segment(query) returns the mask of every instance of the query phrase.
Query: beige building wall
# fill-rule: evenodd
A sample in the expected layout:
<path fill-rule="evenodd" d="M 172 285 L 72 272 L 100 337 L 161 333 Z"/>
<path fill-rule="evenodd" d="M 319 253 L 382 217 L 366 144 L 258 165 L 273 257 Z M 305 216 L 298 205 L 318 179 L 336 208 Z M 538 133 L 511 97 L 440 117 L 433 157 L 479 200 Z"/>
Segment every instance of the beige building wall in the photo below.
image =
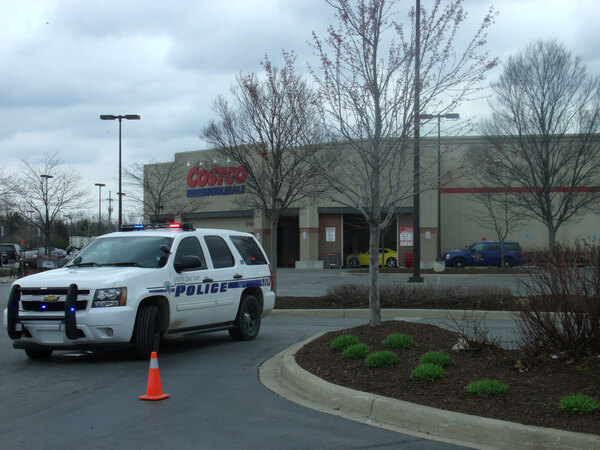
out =
<path fill-rule="evenodd" d="M 484 147 L 487 142 L 485 138 L 478 136 L 457 138 L 442 138 L 442 152 L 441 165 L 442 183 L 441 206 L 441 233 L 442 251 L 454 248 L 462 248 L 472 243 L 483 239 L 492 240 L 498 239 L 494 231 L 483 227 L 474 219 L 479 215 L 486 214 L 485 210 L 474 198 L 472 194 L 456 191 L 461 189 L 476 186 L 463 162 L 463 158 L 467 150 L 472 147 Z M 572 243 L 577 239 L 585 239 L 591 242 L 600 238 L 600 215 L 591 213 L 563 224 L 559 229 L 557 235 L 557 242 Z M 548 247 L 548 233 L 544 224 L 534 220 L 527 220 L 516 229 L 510 232 L 507 239 L 519 242 L 526 251 Z"/>
<path fill-rule="evenodd" d="M 437 137 L 422 139 L 420 214 L 421 259 L 426 267 L 432 265 L 437 256 L 437 240 L 439 235 L 441 252 L 456 248 L 460 248 L 482 239 L 497 240 L 493 231 L 482 228 L 473 218 L 484 213 L 483 208 L 474 200 L 473 196 L 460 190 L 475 185 L 463 163 L 463 155 L 471 147 L 482 147 L 486 141 L 481 137 L 442 138 L 440 149 L 441 198 L 439 219 L 441 231 L 438 230 L 438 216 Z M 167 215 L 178 209 L 184 209 L 178 218 L 197 227 L 227 228 L 254 233 L 270 255 L 270 223 L 267 217 L 259 211 L 255 211 L 244 199 L 244 183 L 234 176 L 237 165 L 223 157 L 215 149 L 175 153 L 175 160 L 178 170 L 176 179 L 178 196 L 171 204 L 163 206 L 162 212 Z M 339 203 L 329 200 L 312 200 L 295 205 L 287 212 L 297 218 L 298 226 L 299 254 L 295 262 L 322 261 L 329 251 L 343 252 L 344 232 L 342 207 Z M 578 221 L 565 224 L 558 230 L 557 239 L 561 242 L 573 242 L 577 237 L 592 241 L 600 237 L 600 215 L 590 214 Z M 399 264 L 403 263 L 405 255 L 412 252 L 412 247 L 400 247 L 400 229 L 412 226 L 412 160 L 408 160 L 403 169 L 407 187 L 406 199 L 398 208 L 404 212 L 395 219 L 398 230 L 397 245 Z M 542 224 L 530 220 L 508 235 L 508 239 L 520 242 L 524 249 L 540 248 L 547 245 L 547 231 Z M 187 182 L 195 182 L 200 172 L 204 173 L 206 184 L 202 186 L 190 186 Z M 335 227 L 335 242 L 326 241 L 326 227 Z M 189 191 L 218 193 L 227 195 L 188 196 Z M 205 174 L 220 171 L 213 180 L 207 181 Z M 150 219 L 149 214 L 145 210 L 145 218 Z"/>

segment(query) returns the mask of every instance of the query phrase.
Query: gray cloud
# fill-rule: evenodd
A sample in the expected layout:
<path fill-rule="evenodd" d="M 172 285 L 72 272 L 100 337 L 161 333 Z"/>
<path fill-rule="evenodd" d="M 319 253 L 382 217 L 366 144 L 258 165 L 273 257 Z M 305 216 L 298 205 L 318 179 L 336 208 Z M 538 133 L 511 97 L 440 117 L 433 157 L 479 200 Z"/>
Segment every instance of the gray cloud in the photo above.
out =
<path fill-rule="evenodd" d="M 0 0 L 0 144 L 5 170 L 18 170 L 20 158 L 26 157 L 35 162 L 44 153 L 56 151 L 65 164 L 76 166 L 93 193 L 95 181 L 107 183 L 107 189 L 116 192 L 117 172 L 118 123 L 98 120 L 100 114 L 141 114 L 142 120 L 123 124 L 123 160 L 125 164 L 153 159 L 168 160 L 177 152 L 205 148 L 198 135 L 212 117 L 212 102 L 218 94 L 227 94 L 238 73 L 260 70 L 260 61 L 266 53 L 275 64 L 279 64 L 281 48 L 298 54 L 297 68 L 306 73 L 305 61 L 314 58 L 307 44 L 314 29 L 322 38 L 329 23 L 333 23 L 333 10 L 322 0 L 226 0 L 219 2 L 204 0 L 114 0 L 92 1 L 70 0 L 29 0 L 20 2 Z M 558 0 L 504 0 L 497 5 L 500 13 L 489 37 L 490 54 L 504 58 L 521 50 L 532 40 L 542 37 L 555 37 L 585 59 L 593 73 L 600 72 L 600 51 L 594 37 L 600 5 L 596 0 L 569 2 Z M 489 7 L 489 1 L 465 0 L 469 18 L 466 32 L 457 38 L 463 39 L 472 32 Z M 485 101 L 463 107 L 461 115 L 485 115 Z M 430 7 L 432 0 L 421 0 L 424 7 Z M 409 9 L 414 1 L 401 4 Z"/>

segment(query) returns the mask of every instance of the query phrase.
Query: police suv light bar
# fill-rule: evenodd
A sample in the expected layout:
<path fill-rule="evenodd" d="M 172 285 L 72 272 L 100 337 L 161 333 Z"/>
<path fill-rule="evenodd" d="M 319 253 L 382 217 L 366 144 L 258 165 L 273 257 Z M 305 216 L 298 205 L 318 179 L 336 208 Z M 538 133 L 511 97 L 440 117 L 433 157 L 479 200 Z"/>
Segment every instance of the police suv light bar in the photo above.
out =
<path fill-rule="evenodd" d="M 131 231 L 153 229 L 180 229 L 184 231 L 194 231 L 192 224 L 186 223 L 157 223 L 153 224 L 123 224 L 120 231 Z"/>

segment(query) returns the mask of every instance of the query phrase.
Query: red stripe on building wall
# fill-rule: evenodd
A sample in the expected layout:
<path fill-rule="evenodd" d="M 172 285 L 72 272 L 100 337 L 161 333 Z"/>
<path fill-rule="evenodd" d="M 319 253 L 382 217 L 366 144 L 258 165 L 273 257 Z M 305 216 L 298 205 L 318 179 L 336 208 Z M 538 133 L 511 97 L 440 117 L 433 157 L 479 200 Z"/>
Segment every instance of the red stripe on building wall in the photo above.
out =
<path fill-rule="evenodd" d="M 500 187 L 483 187 L 479 188 L 441 188 L 441 193 L 446 194 L 457 194 L 490 193 L 517 193 L 541 191 L 541 188 L 523 187 L 504 188 Z M 551 188 L 551 192 L 600 192 L 600 186 L 585 186 L 583 187 L 578 187 L 574 188 L 566 187 L 561 187 Z"/>

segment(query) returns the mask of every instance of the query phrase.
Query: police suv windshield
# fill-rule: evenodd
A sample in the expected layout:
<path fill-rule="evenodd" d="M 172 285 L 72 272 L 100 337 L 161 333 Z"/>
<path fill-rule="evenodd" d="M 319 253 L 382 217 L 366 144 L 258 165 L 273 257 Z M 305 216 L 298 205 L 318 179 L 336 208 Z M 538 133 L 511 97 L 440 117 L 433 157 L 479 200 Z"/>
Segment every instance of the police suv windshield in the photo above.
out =
<path fill-rule="evenodd" d="M 149 268 L 159 268 L 165 266 L 173 240 L 169 237 L 147 236 L 121 236 L 119 237 L 109 237 L 96 239 L 87 245 L 67 266 L 72 267 L 99 266 L 127 266 Z"/>

